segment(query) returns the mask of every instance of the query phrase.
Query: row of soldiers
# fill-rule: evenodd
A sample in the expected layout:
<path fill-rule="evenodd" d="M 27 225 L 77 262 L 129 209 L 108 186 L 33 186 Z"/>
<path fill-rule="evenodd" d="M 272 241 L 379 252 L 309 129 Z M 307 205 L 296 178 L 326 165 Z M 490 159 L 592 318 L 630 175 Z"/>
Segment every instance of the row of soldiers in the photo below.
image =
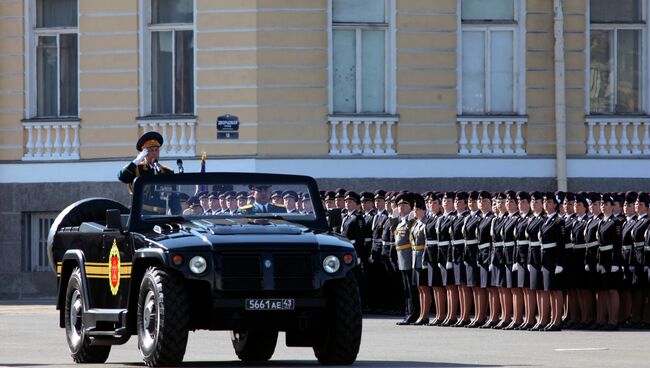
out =
<path fill-rule="evenodd" d="M 615 330 L 620 327 L 650 328 L 650 235 L 648 229 L 648 208 L 650 200 L 648 193 L 542 192 L 509 191 L 494 193 L 485 191 L 433 192 L 422 193 L 377 191 L 359 193 L 338 189 L 334 191 L 322 191 L 321 195 L 330 227 L 353 243 L 360 259 L 359 275 L 364 308 L 372 312 L 402 309 L 405 318 L 396 324 L 549 331 L 568 329 Z M 435 318 L 429 319 L 431 308 L 435 311 Z"/>
<path fill-rule="evenodd" d="M 256 198 L 256 192 L 265 193 L 269 187 L 267 186 L 260 188 L 259 186 L 249 191 L 236 191 L 232 190 L 212 191 L 198 191 L 195 195 L 191 196 L 183 192 L 179 196 L 180 205 L 182 214 L 187 215 L 206 215 L 235 214 L 239 213 L 258 204 L 261 198 Z M 309 193 L 299 192 L 291 190 L 274 190 L 270 195 L 268 202 L 273 207 L 267 212 L 286 213 L 311 213 L 313 210 L 311 204 Z M 266 198 L 262 205 L 267 203 Z"/>

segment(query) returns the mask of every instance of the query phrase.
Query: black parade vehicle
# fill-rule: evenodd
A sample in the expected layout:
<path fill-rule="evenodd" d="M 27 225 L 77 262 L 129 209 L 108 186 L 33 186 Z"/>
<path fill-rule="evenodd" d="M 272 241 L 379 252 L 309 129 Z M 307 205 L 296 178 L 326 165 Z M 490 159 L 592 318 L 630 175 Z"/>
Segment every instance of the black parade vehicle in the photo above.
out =
<path fill-rule="evenodd" d="M 230 331 L 234 351 L 241 361 L 267 361 L 274 352 L 279 332 L 285 332 L 287 346 L 311 347 L 321 364 L 351 364 L 356 360 L 361 338 L 362 320 L 359 290 L 353 270 L 359 262 L 353 247 L 347 240 L 329 232 L 315 180 L 306 176 L 248 173 L 188 173 L 139 177 L 134 181 L 131 208 L 109 199 L 89 198 L 72 204 L 59 214 L 51 228 L 48 239 L 49 258 L 57 274 L 59 325 L 64 329 L 73 361 L 80 363 L 101 363 L 107 360 L 112 345 L 123 344 L 135 335 L 145 364 L 149 366 L 179 365 L 184 358 L 189 332 L 201 329 Z M 253 192 L 254 198 L 243 204 L 224 199 L 222 210 L 206 211 L 196 202 L 185 200 L 203 190 L 213 193 Z M 273 204 L 269 202 L 271 191 L 302 193 L 302 211 L 292 211 L 293 203 Z"/>

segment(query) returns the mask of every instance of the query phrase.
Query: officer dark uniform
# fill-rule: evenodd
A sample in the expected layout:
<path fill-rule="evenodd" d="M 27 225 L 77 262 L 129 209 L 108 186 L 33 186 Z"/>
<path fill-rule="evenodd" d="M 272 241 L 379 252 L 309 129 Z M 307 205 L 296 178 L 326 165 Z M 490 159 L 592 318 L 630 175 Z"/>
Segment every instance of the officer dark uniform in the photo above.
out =
<path fill-rule="evenodd" d="M 463 256 L 465 268 L 465 279 L 467 287 L 477 287 L 480 282 L 480 275 L 478 265 L 478 245 L 477 232 L 476 230 L 481 219 L 479 210 L 471 212 L 465 217 L 462 229 L 462 233 L 465 243 L 464 256 Z M 479 197 L 479 191 L 473 191 L 469 193 L 469 198 L 474 201 L 478 201 Z"/>
<path fill-rule="evenodd" d="M 563 282 L 564 257 L 565 227 L 564 220 L 557 210 L 559 206 L 559 201 L 554 192 L 547 192 L 544 196 L 545 201 L 555 201 L 556 211 L 549 214 L 544 222 L 540 227 L 539 234 L 539 239 L 541 243 L 541 247 L 543 286 L 543 290 L 550 292 L 550 301 L 549 316 L 554 319 L 547 325 L 543 327 L 544 331 L 561 331 L 562 299 Z M 545 320 L 541 316 L 539 320 Z"/>
<path fill-rule="evenodd" d="M 328 222 L 328 226 L 333 232 L 339 233 L 341 228 L 342 220 L 342 213 L 340 208 L 330 208 L 326 210 L 326 217 Z M 332 191 L 326 191 L 324 199 L 326 201 L 335 201 L 336 192 Z"/>
<path fill-rule="evenodd" d="M 438 217 L 442 215 L 439 211 L 438 213 L 430 213 L 427 215 L 426 226 L 426 251 L 423 260 L 423 265 L 426 267 L 428 275 L 428 285 L 432 287 L 441 287 L 442 283 L 441 274 L 438 265 L 439 262 L 438 257 L 437 243 L 438 243 L 436 228 Z M 433 192 L 426 200 L 429 201 L 439 201 L 440 199 L 438 193 Z"/>
<path fill-rule="evenodd" d="M 565 262 L 568 273 L 573 280 L 572 285 L 578 292 L 578 298 L 582 301 L 579 303 L 580 317 L 580 323 L 576 315 L 571 317 L 573 324 L 569 324 L 566 328 L 579 329 L 583 329 L 589 326 L 593 322 L 589 319 L 592 313 L 591 308 L 588 308 L 584 300 L 589 283 L 589 278 L 584 266 L 586 251 L 585 229 L 590 219 L 588 212 L 580 216 L 576 213 L 570 232 L 570 241 L 573 245 L 573 250 L 572 257 Z M 587 199 L 588 195 L 585 191 L 576 194 L 575 199 L 576 205 L 581 204 L 588 211 L 588 203 Z"/>
<path fill-rule="evenodd" d="M 370 307 L 375 308 L 380 312 L 390 308 L 384 296 L 386 286 L 389 284 L 388 275 L 385 267 L 382 263 L 382 236 L 386 222 L 388 218 L 388 213 L 385 208 L 380 211 L 376 211 L 370 222 L 372 237 L 372 245 L 370 255 L 370 261 L 368 273 L 369 282 L 368 289 Z M 376 190 L 373 196 L 375 201 L 380 200 L 385 200 L 386 195 L 386 191 L 382 190 Z"/>
<path fill-rule="evenodd" d="M 465 239 L 463 233 L 463 228 L 466 219 L 470 214 L 469 210 L 465 209 L 461 213 L 457 213 L 450 226 L 449 230 L 451 235 L 449 252 L 448 253 L 447 262 L 451 264 L 453 271 L 454 280 L 456 286 L 466 285 L 466 271 L 464 262 L 465 244 Z M 466 204 L 469 197 L 468 192 L 461 192 L 456 193 L 455 200 L 463 200 Z"/>
<path fill-rule="evenodd" d="M 514 230 L 515 244 L 513 258 L 514 263 L 511 268 L 512 272 L 513 287 L 521 289 L 523 294 L 523 303 L 525 318 L 522 323 L 516 324 L 517 320 L 513 320 L 514 326 L 509 326 L 505 329 L 526 330 L 534 326 L 534 312 L 531 312 L 531 304 L 535 303 L 529 288 L 529 274 L 527 268 L 527 262 L 530 243 L 526 235 L 526 229 L 533 216 L 530 207 L 526 213 L 519 212 L 519 219 L 516 224 Z M 527 192 L 522 191 L 515 193 L 520 209 L 522 201 L 526 201 L 530 204 L 530 196 Z M 520 313 L 515 309 L 521 308 L 521 304 L 514 304 L 515 314 Z"/>
<path fill-rule="evenodd" d="M 122 182 L 128 184 L 129 193 L 132 194 L 132 188 L 131 186 L 135 178 L 142 176 L 150 176 L 162 174 L 173 174 L 173 170 L 170 168 L 163 165 L 151 163 L 141 159 L 140 160 L 140 154 L 137 159 L 125 166 L 118 172 L 118 179 Z M 158 132 L 147 132 L 139 138 L 136 144 L 136 148 L 138 152 L 142 152 L 145 149 L 156 147 L 161 147 L 164 143 L 163 138 Z M 135 162 L 141 160 L 141 162 Z"/>
<path fill-rule="evenodd" d="M 286 213 L 286 208 L 281 206 L 275 205 L 270 202 L 263 204 L 255 202 L 255 203 L 243 206 L 238 209 L 238 213 L 244 214 L 245 215 L 267 213 Z M 269 188 L 269 185 L 249 185 L 249 189 L 253 191 L 256 187 L 259 188 Z"/>
<path fill-rule="evenodd" d="M 506 272 L 505 270 L 506 266 L 504 252 L 504 243 L 502 230 L 508 218 L 506 213 L 496 216 L 492 223 L 491 235 L 492 235 L 491 261 L 492 268 L 491 273 L 492 277 L 490 286 L 500 288 L 506 286 Z M 495 200 L 501 201 L 505 201 L 505 195 L 502 193 L 496 193 L 496 197 Z"/>
<path fill-rule="evenodd" d="M 481 294 L 485 296 L 486 289 L 491 286 L 491 276 L 489 270 L 491 262 L 490 252 L 491 254 L 492 238 L 491 234 L 492 224 L 495 216 L 490 207 L 486 212 L 479 213 L 480 220 L 476 230 L 476 237 L 479 243 L 478 248 L 477 261 L 479 269 L 480 282 Z M 483 296 L 481 305 L 476 305 L 476 318 L 466 327 L 475 328 L 489 328 L 496 325 L 498 321 L 486 320 L 485 317 L 487 306 L 487 299 Z M 479 200 L 487 199 L 492 200 L 491 193 L 482 190 L 479 194 Z"/>
<path fill-rule="evenodd" d="M 400 314 L 404 303 L 404 297 L 402 283 L 402 277 L 397 265 L 397 254 L 395 248 L 395 241 L 394 232 L 399 222 L 399 216 L 389 212 L 388 217 L 384 224 L 384 230 L 382 236 L 382 263 L 386 269 L 389 281 L 388 286 L 389 291 L 386 296 L 390 308 L 396 314 Z M 394 201 L 396 194 L 394 191 L 386 194 L 386 201 Z"/>
<path fill-rule="evenodd" d="M 633 299 L 635 300 L 634 306 L 637 308 L 641 307 L 643 303 L 642 298 L 643 294 L 643 290 L 647 289 L 648 283 L 648 275 L 644 268 L 650 259 L 646 258 L 646 251 L 644 250 L 645 242 L 644 237 L 650 223 L 647 212 L 648 205 L 650 205 L 650 195 L 644 191 L 638 194 L 637 203 L 641 211 L 644 207 L 647 211 L 638 213 L 637 221 L 635 223 L 632 230 L 632 235 L 634 248 L 630 257 L 629 266 L 632 277 L 632 287 L 634 291 Z M 632 315 L 639 318 L 633 322 L 639 322 L 641 312 L 638 309 L 633 311 Z"/>
<path fill-rule="evenodd" d="M 637 220 L 637 214 L 624 217 L 622 228 L 622 259 L 623 275 L 624 275 L 621 289 L 625 290 L 627 293 L 631 289 L 633 276 L 630 270 L 630 265 L 631 257 L 634 247 L 634 240 L 632 235 L 632 231 Z M 638 196 L 637 192 L 630 191 L 624 194 L 624 206 L 634 206 Z"/>
<path fill-rule="evenodd" d="M 586 288 L 592 291 L 598 287 L 599 283 L 599 278 L 596 272 L 597 260 L 597 253 L 599 244 L 597 232 L 602 215 L 600 212 L 600 208 L 601 194 L 596 192 L 590 192 L 588 196 L 589 205 L 597 208 L 598 214 L 594 214 L 589 220 L 585 228 L 585 253 L 584 266 L 586 274 L 586 279 L 587 283 Z"/>
<path fill-rule="evenodd" d="M 543 212 L 537 214 L 533 214 L 533 218 L 529 222 L 526 231 L 527 238 L 529 242 L 529 247 L 527 263 L 527 268 L 529 272 L 529 286 L 531 290 L 543 290 L 543 279 L 541 265 L 542 267 L 541 243 L 539 237 L 539 232 L 542 224 L 546 221 L 546 217 Z M 536 191 L 530 194 L 531 201 L 543 200 L 543 193 Z"/>
<path fill-rule="evenodd" d="M 364 239 L 363 246 L 362 263 L 366 262 L 365 263 L 365 269 L 367 270 L 371 251 L 372 247 L 372 239 L 373 234 L 372 225 L 373 219 L 377 211 L 374 207 L 374 193 L 370 192 L 361 192 L 360 199 L 361 203 L 368 202 L 373 202 L 373 208 L 369 211 L 364 213 L 362 210 L 362 214 L 364 219 Z"/>
<path fill-rule="evenodd" d="M 451 212 L 444 214 L 438 218 L 436 229 L 436 233 L 438 237 L 438 241 L 437 245 L 438 251 L 439 268 L 441 273 L 442 285 L 445 286 L 450 286 L 455 284 L 453 269 L 447 270 L 446 263 L 451 243 L 451 234 L 450 230 L 457 213 L 452 210 Z M 443 196 L 443 201 L 447 199 L 455 199 L 455 192 L 445 192 Z"/>

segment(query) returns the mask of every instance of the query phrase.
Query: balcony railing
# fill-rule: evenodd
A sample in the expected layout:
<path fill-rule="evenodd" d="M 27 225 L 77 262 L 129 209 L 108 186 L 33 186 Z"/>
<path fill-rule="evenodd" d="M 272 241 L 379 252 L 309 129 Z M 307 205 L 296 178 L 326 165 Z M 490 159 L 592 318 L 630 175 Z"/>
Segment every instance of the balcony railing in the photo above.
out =
<path fill-rule="evenodd" d="M 394 139 L 396 126 L 398 120 L 398 116 L 359 116 L 349 117 L 329 116 L 330 131 L 329 150 L 330 155 L 364 155 L 369 156 L 392 155 L 396 155 L 396 143 Z"/>
<path fill-rule="evenodd" d="M 25 145 L 25 152 L 22 159 L 26 161 L 51 160 L 74 160 L 79 159 L 79 121 L 27 121 L 22 123 L 24 131 L 27 136 L 27 141 Z"/>
<path fill-rule="evenodd" d="M 586 121 L 587 135 L 586 146 L 588 155 L 617 156 L 646 155 L 650 154 L 650 117 L 600 116 L 587 116 Z"/>
<path fill-rule="evenodd" d="M 460 130 L 458 143 L 460 155 L 527 155 L 524 137 L 524 130 L 527 120 L 527 116 L 457 116 L 457 122 Z"/>
<path fill-rule="evenodd" d="M 162 135 L 164 143 L 161 149 L 161 156 L 174 157 L 191 157 L 195 156 L 195 149 L 196 141 L 195 137 L 196 125 L 196 119 L 192 117 L 187 119 L 162 119 L 158 120 L 152 119 L 138 120 L 138 124 L 140 128 L 140 134 L 151 131 L 156 131 Z"/>

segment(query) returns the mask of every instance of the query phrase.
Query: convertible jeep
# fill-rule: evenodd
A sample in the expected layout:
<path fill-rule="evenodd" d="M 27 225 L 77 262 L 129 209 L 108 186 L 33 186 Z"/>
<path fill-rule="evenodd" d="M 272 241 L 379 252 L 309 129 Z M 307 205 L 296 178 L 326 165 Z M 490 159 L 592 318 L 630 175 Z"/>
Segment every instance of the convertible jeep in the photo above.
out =
<path fill-rule="evenodd" d="M 131 208 L 109 199 L 93 198 L 79 201 L 69 206 L 57 217 L 50 230 L 48 241 L 49 258 L 57 274 L 59 323 L 64 329 L 73 361 L 80 363 L 101 363 L 107 360 L 112 345 L 125 343 L 133 335 L 137 335 L 138 345 L 146 366 L 180 365 L 185 353 L 189 330 L 229 330 L 236 355 L 243 361 L 267 361 L 275 350 L 279 331 L 285 331 L 287 346 L 312 347 L 319 362 L 326 364 L 353 364 L 360 346 L 362 323 L 359 290 L 353 270 L 358 264 L 354 248 L 347 240 L 329 232 L 315 180 L 309 177 L 288 175 L 228 173 L 197 173 L 139 177 L 134 182 Z M 228 210 L 206 215 L 197 204 L 188 208 L 186 199 L 200 190 L 234 193 L 253 190 L 255 201 L 247 204 L 227 200 Z M 269 203 L 270 192 L 277 190 L 290 193 L 303 193 L 303 211 L 294 211 L 283 205 Z"/>

